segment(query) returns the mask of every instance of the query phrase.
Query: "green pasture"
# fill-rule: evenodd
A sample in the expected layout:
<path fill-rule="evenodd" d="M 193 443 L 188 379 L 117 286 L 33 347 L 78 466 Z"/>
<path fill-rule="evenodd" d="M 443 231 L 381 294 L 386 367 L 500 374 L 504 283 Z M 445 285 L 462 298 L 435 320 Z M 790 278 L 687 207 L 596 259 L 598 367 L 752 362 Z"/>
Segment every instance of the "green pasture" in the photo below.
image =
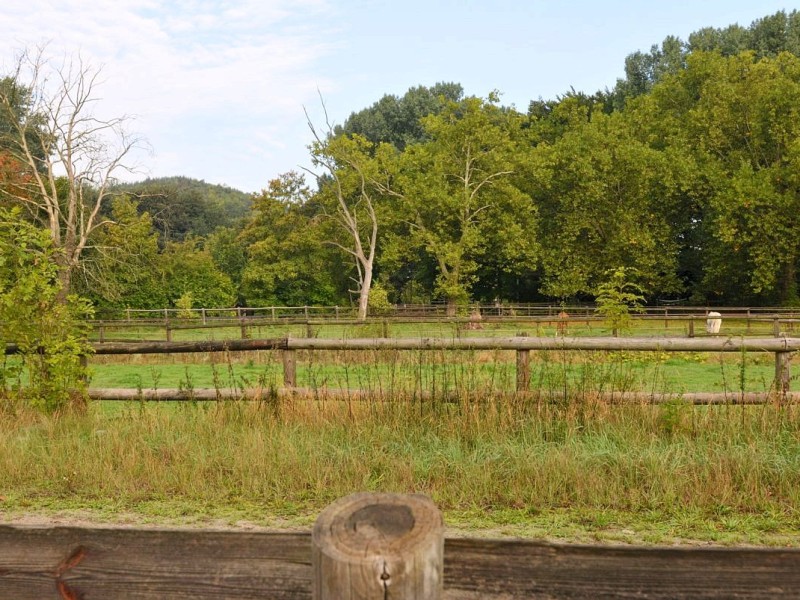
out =
<path fill-rule="evenodd" d="M 531 365 L 531 389 L 579 392 L 601 391 L 702 392 L 749 392 L 770 391 L 774 377 L 774 356 L 768 353 L 745 353 L 723 354 L 697 353 L 533 351 Z M 466 390 L 484 392 L 513 390 L 515 386 L 515 354 L 509 351 L 395 351 L 327 352 L 298 352 L 297 386 L 314 389 L 329 388 L 384 392 Z M 129 357 L 96 356 L 90 362 L 91 387 L 106 388 L 160 389 L 167 388 L 223 388 L 232 389 L 281 387 L 283 378 L 280 352 L 262 351 L 219 355 L 208 354 L 160 355 Z M 794 376 L 791 389 L 800 389 Z"/>

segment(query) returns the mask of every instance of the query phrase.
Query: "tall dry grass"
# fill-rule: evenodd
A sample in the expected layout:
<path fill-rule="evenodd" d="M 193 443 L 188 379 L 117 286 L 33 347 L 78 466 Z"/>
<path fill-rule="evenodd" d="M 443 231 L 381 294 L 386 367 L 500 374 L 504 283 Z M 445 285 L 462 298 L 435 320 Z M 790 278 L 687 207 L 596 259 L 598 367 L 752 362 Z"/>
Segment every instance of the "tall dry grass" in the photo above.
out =
<path fill-rule="evenodd" d="M 664 406 L 607 404 L 587 393 L 570 402 L 467 395 L 422 399 L 412 394 L 389 401 L 312 399 L 270 398 L 266 401 L 173 406 L 138 404 L 112 410 L 97 403 L 84 412 L 47 416 L 19 407 L 6 407 L 0 419 L 0 493 L 9 505 L 93 507 L 111 505 L 120 510 L 134 510 L 150 502 L 173 503 L 188 511 L 254 505 L 274 514 L 316 513 L 333 499 L 361 489 L 428 493 L 445 511 L 521 509 L 532 513 L 560 508 L 636 512 L 727 514 L 775 514 L 785 523 L 797 523 L 800 494 L 800 416 L 797 408 L 776 405 L 696 407 L 676 403 Z"/>

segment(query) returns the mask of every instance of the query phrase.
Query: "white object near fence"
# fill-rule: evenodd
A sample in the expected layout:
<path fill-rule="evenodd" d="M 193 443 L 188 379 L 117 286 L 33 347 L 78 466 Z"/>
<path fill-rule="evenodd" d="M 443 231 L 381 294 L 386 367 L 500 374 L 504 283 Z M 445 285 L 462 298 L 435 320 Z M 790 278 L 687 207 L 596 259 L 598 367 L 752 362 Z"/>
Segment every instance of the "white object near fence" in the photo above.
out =
<path fill-rule="evenodd" d="M 707 333 L 712 334 L 719 334 L 722 322 L 721 315 L 719 312 L 711 311 L 707 313 L 706 329 Z"/>

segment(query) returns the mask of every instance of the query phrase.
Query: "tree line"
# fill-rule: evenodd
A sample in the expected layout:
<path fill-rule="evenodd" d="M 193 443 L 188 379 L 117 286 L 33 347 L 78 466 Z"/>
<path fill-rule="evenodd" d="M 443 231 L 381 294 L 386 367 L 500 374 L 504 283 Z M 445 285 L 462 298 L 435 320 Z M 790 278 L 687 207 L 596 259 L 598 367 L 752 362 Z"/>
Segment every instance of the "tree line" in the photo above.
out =
<path fill-rule="evenodd" d="M 189 306 L 355 304 L 364 315 L 369 305 L 445 301 L 452 311 L 471 302 L 591 300 L 621 272 L 650 299 L 667 298 L 706 304 L 797 304 L 800 234 L 800 13 L 777 12 L 746 27 L 706 28 L 691 34 L 686 42 L 674 37 L 625 59 L 625 76 L 611 88 L 591 94 L 572 90 L 553 100 L 534 99 L 525 111 L 503 105 L 497 92 L 484 97 L 467 96 L 456 82 L 416 87 L 401 96 L 387 95 L 340 124 L 308 123 L 313 134 L 308 171 L 281 173 L 250 197 L 179 178 L 119 186 L 114 182 L 137 140 L 125 134 L 122 120 L 104 121 L 102 129 L 83 112 L 92 95 L 93 73 L 79 62 L 61 74 L 65 93 L 59 103 L 38 84 L 44 64 L 39 55 L 24 57 L 18 70 L 0 80 L 0 202 L 6 222 L 20 219 L 48 231 L 62 297 L 74 292 L 101 308 Z"/>

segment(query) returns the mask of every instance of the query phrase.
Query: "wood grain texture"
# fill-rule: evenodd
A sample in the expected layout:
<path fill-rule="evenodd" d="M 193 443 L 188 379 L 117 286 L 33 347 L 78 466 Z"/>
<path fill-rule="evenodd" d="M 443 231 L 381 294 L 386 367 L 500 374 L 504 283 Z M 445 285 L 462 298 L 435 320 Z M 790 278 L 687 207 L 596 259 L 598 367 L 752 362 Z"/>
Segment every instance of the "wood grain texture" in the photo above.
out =
<path fill-rule="evenodd" d="M 441 513 L 428 497 L 415 494 L 367 493 L 363 492 L 341 498 L 327 507 L 317 519 L 312 532 L 312 564 L 314 571 L 314 600 L 337 600 L 344 598 L 355 600 L 442 600 L 442 585 L 444 528 Z"/>
<path fill-rule="evenodd" d="M 60 528 L 44 529 L 0 526 L 0 599 L 40 600 L 103 599 L 265 598 L 279 600 L 311 600 L 311 535 L 235 532 Z M 450 539 L 445 541 L 444 596 L 447 600 L 511 600 L 535 598 L 766 599 L 800 597 L 800 549 L 709 548 L 655 548 L 558 545 L 525 541 L 498 541 L 475 539 Z"/>

